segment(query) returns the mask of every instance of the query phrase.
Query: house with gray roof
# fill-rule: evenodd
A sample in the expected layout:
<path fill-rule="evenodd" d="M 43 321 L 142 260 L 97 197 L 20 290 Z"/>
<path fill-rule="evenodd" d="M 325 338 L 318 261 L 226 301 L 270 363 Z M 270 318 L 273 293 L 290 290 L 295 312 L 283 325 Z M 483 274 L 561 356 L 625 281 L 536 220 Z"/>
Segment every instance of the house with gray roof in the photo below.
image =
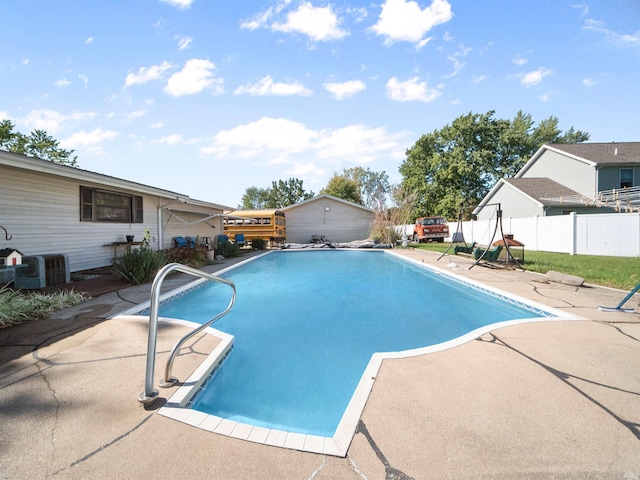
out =
<path fill-rule="evenodd" d="M 520 218 L 524 217 L 561 215 L 573 212 L 582 214 L 591 213 L 640 212 L 640 142 L 557 144 L 543 145 L 513 178 L 501 178 L 473 212 L 480 219 L 492 218 L 499 203 L 504 217 Z"/>
<path fill-rule="evenodd" d="M 176 236 L 189 236 L 213 239 L 223 231 L 223 213 L 231 207 L 192 198 L 184 194 L 86 170 L 0 150 L 0 249 L 9 248 L 18 250 L 27 256 L 66 255 L 71 272 L 109 266 L 113 258 L 129 247 L 140 245 L 146 234 L 152 249 L 172 248 Z M 127 241 L 131 235 L 134 241 Z"/>

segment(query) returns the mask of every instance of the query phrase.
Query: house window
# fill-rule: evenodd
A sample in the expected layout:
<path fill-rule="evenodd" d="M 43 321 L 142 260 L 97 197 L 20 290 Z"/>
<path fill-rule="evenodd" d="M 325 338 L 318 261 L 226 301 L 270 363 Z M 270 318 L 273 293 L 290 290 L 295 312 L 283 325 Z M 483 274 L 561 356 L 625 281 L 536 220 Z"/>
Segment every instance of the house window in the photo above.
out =
<path fill-rule="evenodd" d="M 132 195 L 123 193 L 80 186 L 80 221 L 124 223 L 143 223 L 143 200 L 141 196 Z"/>
<path fill-rule="evenodd" d="M 634 171 L 632 168 L 624 168 L 620 170 L 620 188 L 633 187 L 633 183 Z"/>

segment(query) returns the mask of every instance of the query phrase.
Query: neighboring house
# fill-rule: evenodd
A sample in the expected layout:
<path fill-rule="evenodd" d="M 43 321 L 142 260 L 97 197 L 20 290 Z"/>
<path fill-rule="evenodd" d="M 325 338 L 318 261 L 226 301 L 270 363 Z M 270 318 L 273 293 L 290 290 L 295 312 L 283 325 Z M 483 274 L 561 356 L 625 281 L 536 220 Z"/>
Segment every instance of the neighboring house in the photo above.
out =
<path fill-rule="evenodd" d="M 290 243 L 309 243 L 314 239 L 324 240 L 336 243 L 363 240 L 369 238 L 370 226 L 373 220 L 373 210 L 363 206 L 326 194 L 280 209 L 285 213 L 287 222 L 286 241 Z"/>
<path fill-rule="evenodd" d="M 152 249 L 165 249 L 173 246 L 173 236 L 217 237 L 223 231 L 222 216 L 229 207 L 193 199 L 182 194 L 113 177 L 0 150 L 0 225 L 8 231 L 11 241 L 0 237 L 0 248 L 16 248 L 25 255 L 68 254 L 71 272 L 111 265 L 112 258 L 126 247 L 126 236 L 134 234 L 134 245 L 139 245 L 148 230 Z"/>
<path fill-rule="evenodd" d="M 612 191 L 640 193 L 640 142 L 613 143 L 550 144 L 542 146 L 513 178 L 499 180 L 474 211 L 479 219 L 493 218 L 498 202 L 505 217 L 519 218 L 523 217 L 561 215 L 572 213 L 604 213 L 620 211 L 620 206 L 624 206 L 624 199 L 616 206 L 617 199 L 608 201 Z"/>

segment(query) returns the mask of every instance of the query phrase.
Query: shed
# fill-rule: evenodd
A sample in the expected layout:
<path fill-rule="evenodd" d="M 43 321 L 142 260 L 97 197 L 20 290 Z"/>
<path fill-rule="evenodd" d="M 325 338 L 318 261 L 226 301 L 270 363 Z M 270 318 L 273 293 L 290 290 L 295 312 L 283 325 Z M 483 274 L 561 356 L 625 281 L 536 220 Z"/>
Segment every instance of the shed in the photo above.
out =
<path fill-rule="evenodd" d="M 309 243 L 314 239 L 321 239 L 332 242 L 339 243 L 368 239 L 374 212 L 370 208 L 329 195 L 323 194 L 308 200 L 283 208 L 287 219 L 286 241 L 290 243 Z"/>

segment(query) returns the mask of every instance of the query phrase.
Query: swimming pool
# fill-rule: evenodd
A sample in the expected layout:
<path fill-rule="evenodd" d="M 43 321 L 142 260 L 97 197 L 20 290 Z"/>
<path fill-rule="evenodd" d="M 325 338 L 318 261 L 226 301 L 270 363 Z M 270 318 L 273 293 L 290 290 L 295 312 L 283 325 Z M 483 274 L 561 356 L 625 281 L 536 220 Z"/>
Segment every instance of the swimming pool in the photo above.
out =
<path fill-rule="evenodd" d="M 327 251 L 297 252 L 286 251 L 271 253 L 222 274 L 237 285 L 238 296 L 233 311 L 214 325 L 217 329 L 234 336 L 233 350 L 224 363 L 195 395 L 192 387 L 171 404 L 191 407 L 192 424 L 217 421 L 217 427 L 234 430 L 243 424 L 246 439 L 255 431 L 266 438 L 274 432 L 285 432 L 299 443 L 316 443 L 316 449 L 330 454 L 336 445 L 341 455 L 347 448 L 382 357 L 408 355 L 470 335 L 478 336 L 477 330 L 499 323 L 553 317 L 552 311 L 440 273 L 382 251 Z M 207 284 L 160 306 L 160 316 L 202 323 L 229 304 L 228 292 L 219 286 Z M 207 369 L 213 368 L 218 360 L 213 360 Z M 375 352 L 403 352 L 382 355 Z M 186 384 L 203 383 L 197 379 Z"/>

